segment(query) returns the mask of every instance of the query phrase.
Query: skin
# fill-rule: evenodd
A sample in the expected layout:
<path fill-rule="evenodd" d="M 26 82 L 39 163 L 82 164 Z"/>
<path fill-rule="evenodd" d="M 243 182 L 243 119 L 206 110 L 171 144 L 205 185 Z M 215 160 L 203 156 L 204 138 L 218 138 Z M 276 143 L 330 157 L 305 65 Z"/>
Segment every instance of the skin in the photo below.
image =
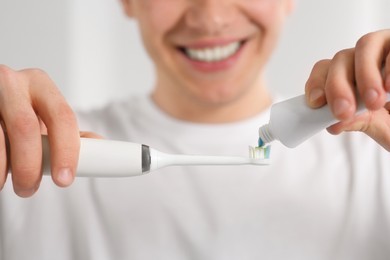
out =
<path fill-rule="evenodd" d="M 271 101 L 263 79 L 262 71 L 277 42 L 284 20 L 292 9 L 292 0 L 255 0 L 243 1 L 199 0 L 195 1 L 181 0 L 158 1 L 154 0 L 139 1 L 122 0 L 125 12 L 130 17 L 137 20 L 146 49 L 154 62 L 157 78 L 153 98 L 157 105 L 171 115 L 180 119 L 198 122 L 227 122 L 234 121 L 255 115 L 269 105 Z M 228 68 L 217 71 L 199 71 L 191 66 L 178 48 L 192 46 L 210 47 L 238 39 L 245 42 L 238 60 Z"/>
<path fill-rule="evenodd" d="M 122 0 L 125 14 L 138 22 L 146 49 L 154 62 L 157 78 L 152 98 L 159 107 L 171 116 L 187 121 L 207 123 L 217 123 L 232 122 L 250 117 L 268 108 L 272 101 L 264 83 L 263 74 L 264 68 L 276 44 L 284 21 L 293 8 L 292 0 L 138 0 Z M 8 166 L 12 167 L 12 180 L 15 193 L 22 197 L 32 196 L 38 188 L 41 178 L 41 134 L 48 134 L 50 144 L 52 163 L 52 179 L 58 186 L 65 187 L 72 183 L 77 163 L 80 136 L 97 138 L 97 134 L 80 132 L 73 112 L 54 83 L 46 73 L 37 69 L 16 71 L 4 65 L 0 65 L 0 116 L 3 129 L 0 133 L 0 175 L 0 189 L 4 184 L 7 177 Z M 343 122 L 331 127 L 329 131 L 335 134 L 344 131 L 361 131 L 366 133 L 390 151 L 390 118 L 385 102 L 385 92 L 390 90 L 390 29 L 369 34 L 360 39 L 353 49 L 340 51 L 334 58 L 318 62 L 314 67 L 306 86 L 308 104 L 314 108 L 329 103 L 335 116 Z M 225 44 L 237 40 L 244 42 L 237 57 L 219 68 L 207 65 L 205 70 L 187 59 L 179 49 L 184 47 L 199 48 Z M 353 117 L 355 102 L 353 94 L 356 82 L 358 93 L 372 111 L 359 117 Z M 384 64 L 384 81 L 380 68 Z M 370 89 L 374 89 L 378 95 L 370 94 Z"/>
<path fill-rule="evenodd" d="M 330 127 L 328 131 L 333 134 L 338 134 L 344 131 L 360 131 L 365 133 L 375 140 L 387 150 L 390 151 L 390 102 L 386 102 L 386 96 L 390 91 L 390 30 L 382 30 L 376 32 L 370 33 L 360 38 L 356 44 L 355 48 L 342 50 L 335 55 L 333 59 L 320 61 L 315 65 L 307 82 L 306 89 L 307 102 L 311 107 L 316 108 L 320 107 L 328 103 L 335 117 L 342 121 Z M 369 111 L 359 116 L 354 116 L 356 109 L 355 89 Z"/>

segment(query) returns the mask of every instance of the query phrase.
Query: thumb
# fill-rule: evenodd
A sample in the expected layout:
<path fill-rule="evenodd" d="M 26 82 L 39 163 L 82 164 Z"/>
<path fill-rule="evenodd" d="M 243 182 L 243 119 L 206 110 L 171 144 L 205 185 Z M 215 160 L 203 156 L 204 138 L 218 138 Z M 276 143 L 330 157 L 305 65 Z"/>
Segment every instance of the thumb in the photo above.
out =
<path fill-rule="evenodd" d="M 104 139 L 104 137 L 96 133 L 87 131 L 80 131 L 80 137 L 85 138 L 100 139 Z"/>

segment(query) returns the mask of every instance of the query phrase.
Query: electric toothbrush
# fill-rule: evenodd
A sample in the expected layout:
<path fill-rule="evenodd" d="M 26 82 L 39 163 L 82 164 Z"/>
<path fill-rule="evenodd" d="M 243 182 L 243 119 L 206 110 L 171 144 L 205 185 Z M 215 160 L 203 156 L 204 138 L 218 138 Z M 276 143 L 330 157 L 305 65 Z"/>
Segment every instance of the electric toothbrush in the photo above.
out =
<path fill-rule="evenodd" d="M 81 138 L 79 160 L 76 176 L 81 177 L 130 177 L 145 174 L 158 169 L 169 166 L 186 165 L 260 165 L 269 165 L 269 148 L 249 147 L 249 157 L 231 156 L 215 156 L 193 155 L 171 154 L 161 152 L 146 145 L 136 143 L 98 139 Z M 42 140 L 43 146 L 43 175 L 50 175 L 50 155 L 48 138 L 43 136 Z"/>

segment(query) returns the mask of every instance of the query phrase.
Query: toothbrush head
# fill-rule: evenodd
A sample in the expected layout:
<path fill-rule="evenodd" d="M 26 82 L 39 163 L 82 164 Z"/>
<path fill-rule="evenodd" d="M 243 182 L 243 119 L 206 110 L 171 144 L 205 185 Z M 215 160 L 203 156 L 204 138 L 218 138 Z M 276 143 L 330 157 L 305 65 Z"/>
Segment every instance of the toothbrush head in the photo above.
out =
<path fill-rule="evenodd" d="M 254 146 L 249 146 L 249 157 L 252 159 L 268 159 L 270 158 L 270 154 L 271 146 L 267 145 L 269 146 L 261 146 L 252 147 Z"/>

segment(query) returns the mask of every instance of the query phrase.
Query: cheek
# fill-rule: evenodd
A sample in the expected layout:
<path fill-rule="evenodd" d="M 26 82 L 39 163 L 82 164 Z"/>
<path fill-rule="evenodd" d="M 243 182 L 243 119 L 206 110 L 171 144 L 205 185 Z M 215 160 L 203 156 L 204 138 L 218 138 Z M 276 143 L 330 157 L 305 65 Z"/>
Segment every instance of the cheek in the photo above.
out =
<path fill-rule="evenodd" d="M 157 61 L 163 57 L 160 56 L 164 56 L 164 52 L 160 50 L 162 50 L 166 44 L 163 42 L 166 40 L 166 36 L 172 29 L 180 18 L 180 14 L 175 6 L 174 2 L 178 2 L 171 0 L 141 0 L 137 8 L 137 14 L 138 14 L 136 18 L 139 26 L 144 46 L 152 59 Z"/>
<path fill-rule="evenodd" d="M 286 15 L 284 11 L 284 4 L 287 0 L 249 0 L 244 4 L 245 11 L 250 19 L 261 28 L 265 31 L 278 31 L 283 23 L 284 19 Z"/>
<path fill-rule="evenodd" d="M 140 15 L 137 18 L 143 31 L 145 30 L 158 35 L 163 35 L 170 31 L 180 19 L 181 13 L 184 7 L 185 0 L 141 0 L 138 6 L 138 11 Z"/>
<path fill-rule="evenodd" d="M 247 11 L 247 15 L 252 22 L 254 24 L 259 28 L 260 32 L 260 43 L 261 43 L 258 47 L 259 54 L 262 58 L 261 60 L 263 64 L 267 61 L 274 49 L 278 42 L 278 41 L 286 15 L 284 8 L 284 4 L 287 0 L 248 0 Z"/>

